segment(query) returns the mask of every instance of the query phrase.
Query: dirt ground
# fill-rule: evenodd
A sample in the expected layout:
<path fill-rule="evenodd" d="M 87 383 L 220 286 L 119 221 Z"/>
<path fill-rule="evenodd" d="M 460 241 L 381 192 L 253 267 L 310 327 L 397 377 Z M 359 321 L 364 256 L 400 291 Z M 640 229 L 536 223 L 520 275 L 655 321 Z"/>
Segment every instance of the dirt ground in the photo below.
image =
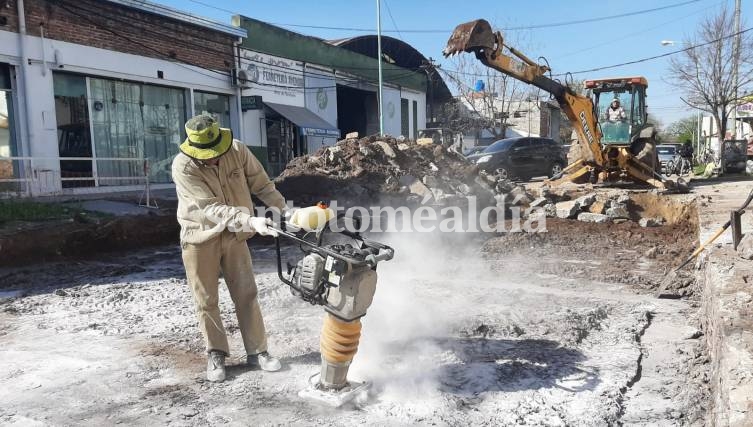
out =
<path fill-rule="evenodd" d="M 221 308 L 232 346 L 228 381 L 218 385 L 204 381 L 205 357 L 177 246 L 100 257 L 96 260 L 0 269 L 0 385 L 0 423 L 7 425 L 113 424 L 232 425 L 589 425 L 703 425 L 708 401 L 708 364 L 695 299 L 658 300 L 651 292 L 670 265 L 676 265 L 697 240 L 692 225 L 678 215 L 677 221 L 656 228 L 641 228 L 636 223 L 592 224 L 549 218 L 546 233 L 501 235 L 493 238 L 418 234 L 383 234 L 375 237 L 396 247 L 396 259 L 380 264 L 376 298 L 365 319 L 360 347 L 349 377 L 374 383 L 369 396 L 350 407 L 334 410 L 298 398 L 298 392 L 319 368 L 318 338 L 324 310 L 296 299 L 276 277 L 273 247 L 253 245 L 260 299 L 269 336 L 270 351 L 281 357 L 286 368 L 276 374 L 250 370 L 241 364 L 244 354 L 228 294 L 221 292 Z M 285 248 L 285 259 L 295 260 L 297 248 Z"/>

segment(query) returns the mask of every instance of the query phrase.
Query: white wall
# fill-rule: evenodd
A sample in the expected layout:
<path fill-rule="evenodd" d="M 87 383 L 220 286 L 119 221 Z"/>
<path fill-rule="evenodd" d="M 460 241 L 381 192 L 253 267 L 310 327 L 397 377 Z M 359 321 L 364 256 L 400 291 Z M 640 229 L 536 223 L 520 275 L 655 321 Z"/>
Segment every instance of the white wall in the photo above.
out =
<path fill-rule="evenodd" d="M 382 93 L 383 105 L 382 109 L 384 128 L 385 133 L 396 137 L 401 134 L 401 95 L 399 90 L 387 87 L 383 87 Z"/>
<path fill-rule="evenodd" d="M 115 78 L 174 87 L 190 88 L 234 96 L 236 94 L 229 77 L 205 69 L 168 61 L 117 52 L 61 41 L 45 39 L 44 46 L 40 37 L 26 36 L 25 43 L 26 53 L 32 63 L 26 67 L 30 92 L 24 96 L 23 85 L 24 73 L 17 67 L 18 81 L 17 90 L 19 102 L 17 108 L 20 133 L 19 145 L 23 144 L 25 148 L 20 151 L 36 157 L 58 157 L 58 148 L 52 77 L 54 71 L 74 72 L 93 76 Z M 19 34 L 0 30 L 0 62 L 19 63 Z M 59 162 L 55 160 L 38 162 L 38 168 L 47 169 L 59 176 Z M 240 134 L 240 119 L 238 109 L 231 107 L 231 120 L 234 133 Z M 56 192 L 61 190 L 60 182 L 53 179 L 54 185 L 39 189 L 37 193 Z M 29 120 L 30 136 L 23 123 Z M 158 70 L 163 72 L 164 79 L 157 78 Z M 24 102 L 28 103 L 29 116 L 27 117 Z M 44 50 L 46 58 L 41 58 Z M 232 97 L 231 104 L 236 103 Z"/>
<path fill-rule="evenodd" d="M 308 66 L 307 65 L 305 79 L 305 107 L 333 126 L 337 127 L 337 98 L 336 83 L 334 73 L 330 71 L 324 71 Z"/>
<path fill-rule="evenodd" d="M 416 128 L 417 130 L 426 129 L 426 94 L 421 92 L 414 91 L 403 88 L 400 93 L 400 97 L 409 100 L 409 131 L 411 134 L 405 136 L 414 139 L 418 136 L 412 134 L 414 128 L 413 117 L 414 117 L 413 110 L 413 101 L 417 101 L 417 116 L 418 122 Z"/>

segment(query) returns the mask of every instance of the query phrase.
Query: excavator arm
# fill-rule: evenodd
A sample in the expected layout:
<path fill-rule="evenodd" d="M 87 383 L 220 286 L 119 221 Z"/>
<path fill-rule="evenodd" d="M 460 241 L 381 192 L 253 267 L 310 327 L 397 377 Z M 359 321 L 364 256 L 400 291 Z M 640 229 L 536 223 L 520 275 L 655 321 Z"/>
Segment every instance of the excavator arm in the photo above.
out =
<path fill-rule="evenodd" d="M 463 52 L 472 53 L 486 66 L 543 90 L 553 95 L 577 132 L 581 143 L 587 147 L 591 153 L 590 160 L 580 159 L 567 166 L 557 178 L 567 174 L 567 180 L 578 183 L 585 178 L 593 181 L 598 178 L 605 180 L 625 175 L 635 180 L 642 181 L 660 189 L 678 189 L 676 183 L 656 173 L 652 167 L 640 161 L 624 146 L 615 147 L 605 150 L 601 144 L 603 136 L 592 100 L 588 97 L 580 95 L 562 83 L 547 77 L 548 67 L 538 64 L 512 47 L 505 44 L 501 33 L 493 31 L 487 20 L 476 20 L 457 26 L 443 51 L 445 57 Z"/>
<path fill-rule="evenodd" d="M 443 52 L 445 57 L 464 52 L 472 53 L 486 66 L 543 90 L 553 95 L 562 110 L 573 124 L 579 135 L 580 140 L 586 144 L 592 155 L 593 163 L 600 165 L 604 163 L 603 154 L 600 143 L 602 136 L 594 111 L 594 107 L 590 98 L 577 94 L 565 85 L 546 76 L 549 68 L 533 61 L 512 47 L 505 44 L 501 32 L 494 32 L 487 20 L 477 20 L 457 26 Z M 586 164 L 582 160 L 568 166 L 565 172 L 581 169 Z"/>

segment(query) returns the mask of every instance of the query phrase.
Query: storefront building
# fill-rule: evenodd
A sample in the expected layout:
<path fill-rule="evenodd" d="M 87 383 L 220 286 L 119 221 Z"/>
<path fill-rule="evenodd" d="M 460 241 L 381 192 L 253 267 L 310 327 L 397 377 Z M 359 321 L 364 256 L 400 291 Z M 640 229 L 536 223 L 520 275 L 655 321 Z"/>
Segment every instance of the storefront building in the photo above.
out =
<path fill-rule="evenodd" d="M 156 4 L 140 0 L 25 0 L 23 10 L 14 2 L 0 13 L 7 15 L 0 27 L 0 191 L 40 195 L 142 189 L 147 178 L 158 187 L 171 187 L 170 164 L 185 136 L 183 125 L 190 116 L 200 113 L 211 114 L 238 136 L 242 133 L 238 89 L 233 83 L 234 44 L 247 34 L 244 29 L 205 20 Z"/>
<path fill-rule="evenodd" d="M 319 39 L 302 35 L 247 17 L 235 16 L 232 23 L 247 30 L 250 36 L 242 41 L 239 57 L 239 84 L 242 88 L 243 101 L 242 116 L 246 142 L 265 165 L 270 175 L 277 175 L 292 158 L 334 144 L 348 133 L 357 132 L 362 136 L 379 133 L 377 59 L 339 47 Z M 384 62 L 383 75 L 384 130 L 388 135 L 416 138 L 417 130 L 426 127 L 426 75 Z"/>

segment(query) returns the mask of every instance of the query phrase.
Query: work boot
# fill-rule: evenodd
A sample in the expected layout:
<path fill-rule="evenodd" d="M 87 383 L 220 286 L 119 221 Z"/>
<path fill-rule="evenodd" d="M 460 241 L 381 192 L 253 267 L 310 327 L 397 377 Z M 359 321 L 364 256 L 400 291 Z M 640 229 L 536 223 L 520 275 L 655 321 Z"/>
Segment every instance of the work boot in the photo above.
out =
<path fill-rule="evenodd" d="M 266 351 L 260 353 L 247 356 L 247 363 L 250 367 L 254 368 L 258 367 L 265 371 L 273 372 L 281 369 L 281 365 L 280 360 L 272 356 Z"/>
<path fill-rule="evenodd" d="M 225 357 L 224 353 L 217 351 L 210 351 L 208 356 L 207 369 L 207 380 L 213 382 L 220 382 L 224 381 L 226 377 L 225 362 Z"/>

